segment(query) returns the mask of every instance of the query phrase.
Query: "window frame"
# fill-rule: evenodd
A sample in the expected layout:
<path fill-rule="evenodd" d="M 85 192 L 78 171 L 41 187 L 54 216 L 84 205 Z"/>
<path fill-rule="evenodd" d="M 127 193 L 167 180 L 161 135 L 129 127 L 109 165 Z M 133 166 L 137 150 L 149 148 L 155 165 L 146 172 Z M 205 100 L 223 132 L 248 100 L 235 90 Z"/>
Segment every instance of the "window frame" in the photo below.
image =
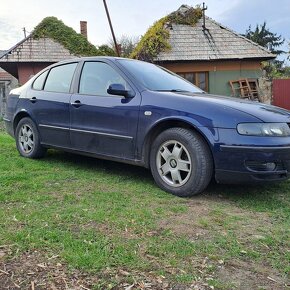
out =
<path fill-rule="evenodd" d="M 78 61 L 72 61 L 74 62 L 59 63 L 59 64 L 54 66 L 49 69 L 44 83 L 42 89 L 42 91 L 52 93 L 65 94 L 72 93 L 73 85 L 76 73 L 77 73 L 77 71 L 79 63 Z M 72 76 L 69 89 L 67 92 L 53 91 L 49 90 L 45 90 L 45 86 L 48 78 L 52 70 L 61 66 L 69 65 L 72 64 L 76 64 L 74 71 L 72 75 Z"/>
<path fill-rule="evenodd" d="M 91 63 L 100 63 L 104 64 L 108 66 L 116 72 L 126 83 L 130 90 L 134 91 L 131 84 L 128 80 L 124 75 L 122 71 L 120 71 L 118 67 L 116 67 L 105 61 L 97 60 L 84 60 L 80 66 L 81 66 L 79 72 L 78 80 L 76 88 L 76 92 L 78 95 L 85 96 L 104 97 L 109 98 L 107 97 L 121 98 L 121 99 L 125 97 L 118 95 L 113 95 L 109 94 L 105 95 L 99 94 L 90 94 L 80 93 L 80 85 L 83 71 L 86 63 L 90 62 Z"/>
<path fill-rule="evenodd" d="M 202 90 L 203 90 L 208 93 L 209 91 L 209 71 L 188 71 L 186 72 L 176 72 L 176 74 L 177 74 L 183 78 L 187 80 L 185 77 L 186 74 L 193 74 L 194 78 L 194 82 L 193 84 Z M 198 76 L 199 73 L 205 73 L 205 89 L 201 88 L 200 88 L 199 84 L 200 84 Z"/>
<path fill-rule="evenodd" d="M 44 71 L 35 78 L 32 83 L 31 88 L 36 91 L 42 91 L 44 90 L 44 86 L 46 82 L 47 77 L 49 74 L 50 69 L 48 69 Z M 42 85 L 41 89 L 38 89 L 34 88 L 34 83 L 44 74 L 46 73 L 46 75 L 42 84 Z"/>

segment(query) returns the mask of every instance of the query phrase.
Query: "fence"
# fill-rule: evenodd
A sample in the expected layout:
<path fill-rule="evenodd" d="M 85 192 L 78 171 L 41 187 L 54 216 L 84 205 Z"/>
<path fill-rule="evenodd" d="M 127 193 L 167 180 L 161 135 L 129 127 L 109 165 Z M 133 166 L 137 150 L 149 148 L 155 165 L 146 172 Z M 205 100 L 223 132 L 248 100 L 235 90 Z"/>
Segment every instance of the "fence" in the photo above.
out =
<path fill-rule="evenodd" d="M 276 107 L 277 106 L 290 110 L 290 79 L 276 79 L 274 80 L 273 81 L 273 103 Z"/>

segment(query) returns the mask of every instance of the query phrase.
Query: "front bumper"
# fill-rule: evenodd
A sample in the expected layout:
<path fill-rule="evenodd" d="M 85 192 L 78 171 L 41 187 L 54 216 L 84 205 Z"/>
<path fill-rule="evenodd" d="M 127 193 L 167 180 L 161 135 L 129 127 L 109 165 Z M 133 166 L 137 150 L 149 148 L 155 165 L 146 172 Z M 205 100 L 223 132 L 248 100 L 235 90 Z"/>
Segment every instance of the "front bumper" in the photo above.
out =
<path fill-rule="evenodd" d="M 222 146 L 221 150 L 226 156 L 227 160 L 233 162 L 233 163 L 229 165 L 230 169 L 216 169 L 215 174 L 216 181 L 220 183 L 229 183 L 234 184 L 251 182 L 252 183 L 264 181 L 281 181 L 290 177 L 290 147 L 282 147 L 278 148 L 262 147 L 252 148 L 241 146 Z M 271 167 L 267 169 L 267 165 L 271 165 Z"/>
<path fill-rule="evenodd" d="M 215 178 L 218 183 L 229 183 L 233 184 L 242 183 L 252 183 L 272 181 L 281 181 L 290 178 L 290 137 L 283 138 L 257 137 L 246 137 L 236 134 L 236 136 L 234 130 L 231 133 L 230 139 L 225 138 L 227 142 L 217 145 L 215 155 Z M 235 144 L 229 141 L 235 140 Z M 225 132 L 221 132 L 221 136 Z M 227 133 L 224 137 L 227 137 Z"/>

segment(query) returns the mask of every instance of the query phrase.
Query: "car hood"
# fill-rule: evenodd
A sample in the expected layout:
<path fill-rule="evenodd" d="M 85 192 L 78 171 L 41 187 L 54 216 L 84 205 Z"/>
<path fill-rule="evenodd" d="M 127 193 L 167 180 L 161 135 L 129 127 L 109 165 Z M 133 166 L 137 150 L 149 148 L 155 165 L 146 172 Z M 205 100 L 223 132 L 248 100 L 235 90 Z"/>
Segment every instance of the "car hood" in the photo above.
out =
<path fill-rule="evenodd" d="M 199 95 L 201 94 L 196 94 L 192 97 L 198 98 L 202 98 L 206 103 L 213 103 L 228 107 L 242 112 L 253 116 L 259 119 L 264 122 L 283 122 L 290 123 L 290 111 L 277 107 L 253 101 L 249 101 L 231 97 L 227 97 L 214 95 L 205 94 Z"/>
<path fill-rule="evenodd" d="M 167 118 L 169 113 L 171 117 L 187 119 L 191 122 L 195 120 L 195 126 L 201 126 L 221 128 L 236 128 L 237 124 L 241 123 L 268 122 L 290 123 L 290 112 L 284 109 L 256 102 L 243 100 L 237 98 L 211 95 L 202 93 L 168 92 L 144 91 L 142 94 L 142 106 L 144 110 L 154 110 L 156 115 L 157 112 L 160 118 Z"/>

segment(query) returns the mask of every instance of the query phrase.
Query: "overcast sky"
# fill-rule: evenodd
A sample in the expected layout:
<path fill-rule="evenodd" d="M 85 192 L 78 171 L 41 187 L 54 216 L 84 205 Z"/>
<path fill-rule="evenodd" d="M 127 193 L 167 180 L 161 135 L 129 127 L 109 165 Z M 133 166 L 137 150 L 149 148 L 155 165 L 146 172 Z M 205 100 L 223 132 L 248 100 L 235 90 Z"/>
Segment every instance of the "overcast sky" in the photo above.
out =
<path fill-rule="evenodd" d="M 1 0 L 0 17 L 0 50 L 8 49 L 14 45 L 24 37 L 22 29 L 24 26 L 29 33 L 45 16 L 55 16 L 60 19 L 67 25 L 79 32 L 79 21 L 84 20 L 88 22 L 88 37 L 91 42 L 96 45 L 100 45 L 108 42 L 110 37 L 110 32 L 103 4 L 103 0 L 69 0 L 65 1 L 57 0 Z M 270 31 L 280 34 L 289 42 L 290 38 L 290 0 L 253 0 L 249 1 L 241 0 L 203 0 L 208 7 L 206 14 L 210 17 L 235 31 L 239 33 L 244 33 L 250 24 L 253 27 L 266 21 Z M 155 21 L 175 10 L 182 4 L 187 4 L 193 6 L 203 3 L 202 1 L 192 0 L 156 0 L 152 1 L 128 0 L 106 0 L 110 13 L 117 38 L 123 35 L 139 36 L 145 33 L 148 28 Z"/>

